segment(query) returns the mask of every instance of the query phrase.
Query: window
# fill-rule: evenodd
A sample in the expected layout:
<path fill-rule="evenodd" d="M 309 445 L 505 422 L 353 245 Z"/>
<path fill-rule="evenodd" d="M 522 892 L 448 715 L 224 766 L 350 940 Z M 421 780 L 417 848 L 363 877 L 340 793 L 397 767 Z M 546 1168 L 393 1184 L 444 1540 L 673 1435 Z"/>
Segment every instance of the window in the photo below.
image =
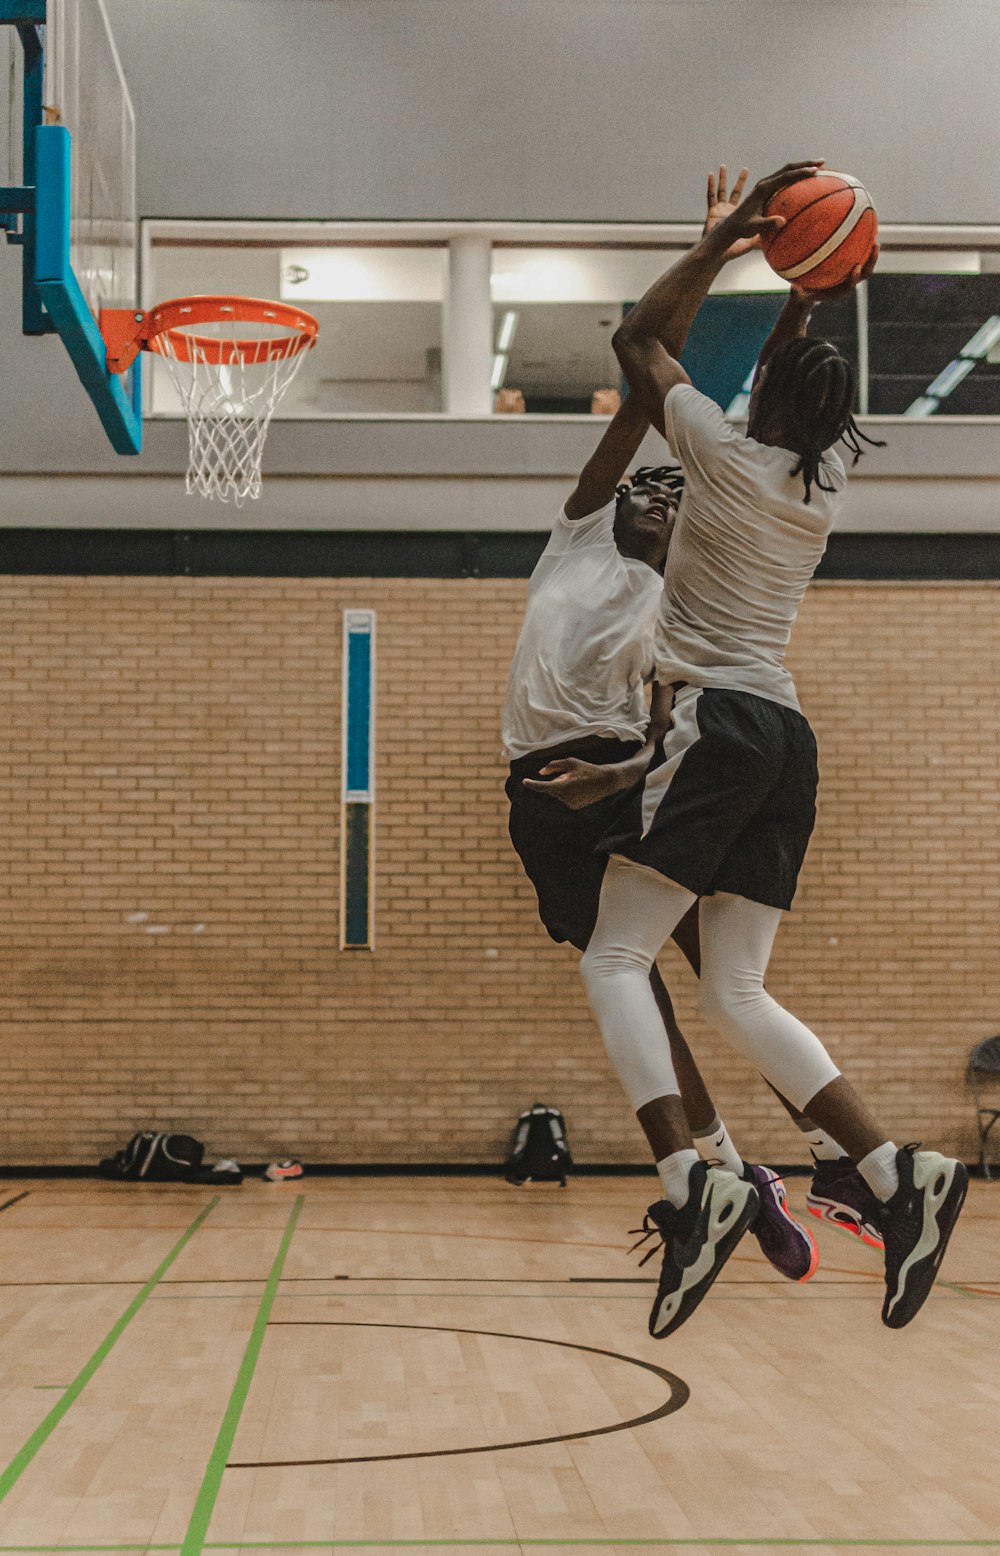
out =
<path fill-rule="evenodd" d="M 443 246 L 354 245 L 290 247 L 270 242 L 199 243 L 154 240 L 151 251 L 151 300 L 203 293 L 238 294 L 296 302 L 318 318 L 320 330 L 316 346 L 308 353 L 277 413 L 282 418 L 335 416 L 356 413 L 385 415 L 441 411 L 441 312 L 448 250 Z M 151 415 L 181 415 L 180 406 L 166 368 L 153 356 Z"/>
<path fill-rule="evenodd" d="M 546 414 L 587 414 L 612 408 L 623 384 L 610 342 L 618 322 L 653 280 L 680 257 L 697 235 L 697 227 L 474 223 L 252 223 L 146 222 L 144 302 L 196 292 L 244 293 L 298 302 L 320 319 L 320 337 L 276 414 L 281 418 L 333 418 L 354 415 L 479 417 L 493 410 Z M 858 413 L 915 417 L 1000 414 L 1000 229 L 885 228 L 878 272 L 855 296 L 823 307 L 811 327 L 836 342 L 857 370 Z M 683 360 L 694 380 L 735 418 L 746 412 L 750 375 L 787 288 L 756 253 L 725 267 L 691 330 Z M 152 415 L 180 414 L 167 375 L 153 358 Z M 459 277 L 457 248 L 471 244 L 482 257 Z"/>

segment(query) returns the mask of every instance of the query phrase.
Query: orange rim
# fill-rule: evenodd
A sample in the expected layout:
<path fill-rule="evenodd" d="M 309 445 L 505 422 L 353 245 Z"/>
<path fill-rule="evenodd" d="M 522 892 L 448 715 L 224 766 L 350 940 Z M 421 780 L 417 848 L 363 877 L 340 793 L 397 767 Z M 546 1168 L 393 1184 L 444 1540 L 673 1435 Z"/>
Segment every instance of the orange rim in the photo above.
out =
<path fill-rule="evenodd" d="M 292 305 L 248 297 L 220 295 L 197 295 L 166 301 L 149 310 L 142 321 L 141 335 L 146 348 L 187 363 L 196 359 L 218 365 L 240 361 L 254 363 L 285 359 L 309 349 L 314 345 L 319 329 L 318 321 L 310 314 Z M 288 334 L 265 339 L 257 337 L 225 339 L 191 333 L 191 326 L 219 322 L 267 324 L 285 329 Z"/>

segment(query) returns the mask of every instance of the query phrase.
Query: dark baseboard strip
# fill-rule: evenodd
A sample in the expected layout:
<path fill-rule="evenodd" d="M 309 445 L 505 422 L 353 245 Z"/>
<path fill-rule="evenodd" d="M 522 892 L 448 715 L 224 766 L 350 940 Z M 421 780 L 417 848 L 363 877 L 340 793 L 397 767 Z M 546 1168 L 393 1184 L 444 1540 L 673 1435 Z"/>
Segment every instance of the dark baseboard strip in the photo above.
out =
<path fill-rule="evenodd" d="M 288 531 L 67 529 L 0 529 L 0 575 L 168 576 L 215 577 L 524 578 L 529 577 L 548 538 L 541 532 Z M 1000 534 L 867 534 L 841 533 L 833 536 L 816 577 L 831 580 L 910 581 L 978 581 L 1000 579 Z"/>
<path fill-rule="evenodd" d="M 497 1163 L 369 1163 L 310 1163 L 306 1165 L 306 1176 L 358 1176 L 381 1177 L 392 1176 L 503 1177 L 503 1168 Z M 100 1176 L 96 1166 L 44 1164 L 26 1166 L 0 1165 L 0 1179 L 95 1178 Z M 587 1164 L 575 1166 L 572 1176 L 650 1176 L 656 1172 L 653 1166 L 646 1167 L 640 1164 Z M 261 1175 L 268 1163 L 241 1163 L 245 1176 Z"/>
<path fill-rule="evenodd" d="M 826 553 L 816 575 L 819 580 L 896 581 L 985 581 L 1000 579 L 1000 534 L 973 533 L 937 534 L 870 534 L 840 533 L 831 536 Z"/>
<path fill-rule="evenodd" d="M 323 1164 L 307 1163 L 305 1177 L 420 1177 L 491 1178 L 503 1181 L 503 1169 L 496 1164 L 369 1163 Z M 0 1179 L 95 1179 L 101 1177 L 96 1167 L 73 1165 L 31 1165 L 27 1166 L 0 1166 Z M 570 1178 L 593 1177 L 651 1178 L 655 1176 L 655 1167 L 636 1164 L 606 1163 L 576 1164 L 569 1174 Z M 772 1169 L 784 1177 L 812 1175 L 812 1167 L 799 1162 L 791 1164 L 769 1163 Z M 262 1176 L 266 1163 L 243 1163 L 242 1168 L 247 1179 Z M 967 1166 L 972 1177 L 984 1178 L 982 1164 L 969 1162 Z"/>

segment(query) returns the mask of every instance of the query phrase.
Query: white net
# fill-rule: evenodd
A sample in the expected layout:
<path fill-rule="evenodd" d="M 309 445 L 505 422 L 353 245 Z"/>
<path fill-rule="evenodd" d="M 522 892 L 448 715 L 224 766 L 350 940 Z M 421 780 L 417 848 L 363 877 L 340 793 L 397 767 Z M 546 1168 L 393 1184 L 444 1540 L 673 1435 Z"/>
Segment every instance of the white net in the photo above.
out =
<path fill-rule="evenodd" d="M 262 453 L 271 416 L 298 371 L 310 341 L 298 336 L 290 338 L 287 330 L 247 341 L 247 323 L 227 321 L 216 324 L 199 324 L 196 336 L 177 330 L 164 332 L 155 339 L 155 349 L 165 358 L 189 423 L 189 456 L 186 491 L 241 507 L 245 501 L 260 497 Z"/>

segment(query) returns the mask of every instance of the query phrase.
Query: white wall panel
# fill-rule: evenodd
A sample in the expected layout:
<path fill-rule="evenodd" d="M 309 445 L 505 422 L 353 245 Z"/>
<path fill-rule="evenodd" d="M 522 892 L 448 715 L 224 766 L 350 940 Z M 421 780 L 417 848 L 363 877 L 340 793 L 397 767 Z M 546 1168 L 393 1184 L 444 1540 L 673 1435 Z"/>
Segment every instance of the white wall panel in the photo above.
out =
<path fill-rule="evenodd" d="M 212 530 L 546 531 L 573 484 L 565 476 L 429 478 L 397 477 L 302 479 L 265 473 L 263 497 L 239 510 L 186 495 L 182 477 L 4 477 L 4 506 L 0 518 L 0 574 L 3 570 L 3 530 L 8 527 Z M 1000 534 L 1000 507 L 995 484 L 971 480 L 871 479 L 860 476 L 852 481 L 836 528 L 854 533 L 965 533 Z"/>
<path fill-rule="evenodd" d="M 704 174 L 712 159 L 747 160 L 760 172 L 793 157 L 819 155 L 866 178 L 884 218 L 892 221 L 1000 222 L 1000 189 L 987 149 L 996 144 L 995 76 L 1000 50 L 1000 6 L 993 0 L 611 0 L 108 0 L 139 123 L 139 204 L 144 215 L 199 216 L 685 220 L 699 217 Z"/>

